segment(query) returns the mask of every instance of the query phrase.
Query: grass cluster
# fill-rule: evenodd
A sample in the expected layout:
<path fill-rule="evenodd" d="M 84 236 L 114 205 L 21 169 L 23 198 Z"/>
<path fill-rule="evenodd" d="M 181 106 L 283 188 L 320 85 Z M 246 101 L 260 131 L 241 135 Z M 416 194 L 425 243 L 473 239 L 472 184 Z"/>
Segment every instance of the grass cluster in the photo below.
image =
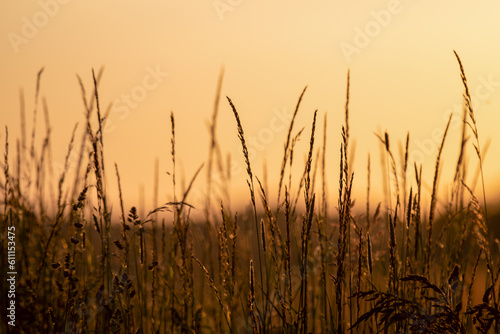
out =
<path fill-rule="evenodd" d="M 187 186 L 179 187 L 176 177 L 175 115 L 171 114 L 172 201 L 141 215 L 135 207 L 124 208 L 118 165 L 114 170 L 106 170 L 103 130 L 106 119 L 100 109 L 98 87 L 101 73 L 93 74 L 93 92 L 88 95 L 81 79 L 80 84 L 86 114 L 84 135 L 78 145 L 74 129 L 63 170 L 54 189 L 48 184 L 51 136 L 46 103 L 42 100 L 46 126 L 45 139 L 39 149 L 35 142 L 35 126 L 28 146 L 24 121 L 24 103 L 21 107 L 22 135 L 14 153 L 6 128 L 1 191 L 1 268 L 7 268 L 7 226 L 14 226 L 16 233 L 16 328 L 8 327 L 6 317 L 2 315 L 1 332 L 76 333 L 389 333 L 498 333 L 500 326 L 500 264 L 488 223 L 482 171 L 482 154 L 476 120 L 462 63 L 456 54 L 464 87 L 463 124 L 454 178 L 447 201 L 437 197 L 441 157 L 451 119 L 446 127 L 437 155 L 429 207 L 423 207 L 422 166 L 412 164 L 407 157 L 411 143 L 409 132 L 399 162 L 393 151 L 388 132 L 378 137 L 385 150 L 389 199 L 377 201 L 374 210 L 370 202 L 370 158 L 366 176 L 355 175 L 350 165 L 349 92 L 350 77 L 348 72 L 344 123 L 341 129 L 340 158 L 337 201 L 333 204 L 326 194 L 326 115 L 323 121 L 323 137 L 318 136 L 319 119 L 316 110 L 311 120 L 311 133 L 293 128 L 306 88 L 301 93 L 286 136 L 275 202 L 268 196 L 267 180 L 257 177 L 249 157 L 244 129 L 235 103 L 227 97 L 228 108 L 235 115 L 236 129 L 246 167 L 250 209 L 239 214 L 227 208 L 223 200 L 216 201 L 211 194 L 211 179 L 216 168 L 229 184 L 231 177 L 224 167 L 216 134 L 222 78 L 221 72 L 210 125 L 209 155 L 206 164 L 208 194 L 202 221 L 192 219 L 193 208 L 189 203 L 190 190 L 203 166 L 195 174 Z M 483 191 L 479 199 L 467 183 L 466 150 L 471 142 L 479 165 Z M 366 210 L 363 214 L 354 214 L 353 184 L 359 176 L 368 179 Z M 292 175 L 292 167 L 296 165 L 296 142 L 307 135 L 309 146 L 301 175 Z M 119 199 L 110 199 L 106 187 L 112 178 L 118 182 Z M 79 157 L 73 182 L 69 181 L 69 156 L 75 153 Z M 35 97 L 34 124 L 37 118 L 40 72 Z M 3 270 L 2 296 L 6 296 L 8 288 Z M 110 209 L 113 201 L 119 203 L 118 214 Z M 2 310 L 7 309 L 6 298 L 2 298 Z M 56 198 L 55 203 L 48 203 L 46 198 Z M 335 216 L 328 210 L 335 207 Z"/>

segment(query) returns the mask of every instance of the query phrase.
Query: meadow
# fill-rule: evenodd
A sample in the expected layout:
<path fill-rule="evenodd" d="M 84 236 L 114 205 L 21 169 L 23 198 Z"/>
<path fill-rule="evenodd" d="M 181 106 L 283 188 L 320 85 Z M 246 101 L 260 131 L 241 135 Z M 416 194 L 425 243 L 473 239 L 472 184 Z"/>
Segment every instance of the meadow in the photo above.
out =
<path fill-rule="evenodd" d="M 315 111 L 307 133 L 294 124 L 306 87 L 300 95 L 283 144 L 283 157 L 279 174 L 269 186 L 256 172 L 249 157 L 243 124 L 240 119 L 237 102 L 221 95 L 220 77 L 210 126 L 209 158 L 183 188 L 179 185 L 176 157 L 190 152 L 176 152 L 176 125 L 174 112 L 170 117 L 172 171 L 170 175 L 172 200 L 141 215 L 136 207 L 124 207 L 118 164 L 114 169 L 105 168 L 105 137 L 102 132 L 106 119 L 100 107 L 98 84 L 102 73 L 94 73 L 90 92 L 79 80 L 86 114 L 84 135 L 79 141 L 74 134 L 68 145 L 66 161 L 56 184 L 47 184 L 50 162 L 50 125 L 43 142 L 10 139 L 7 128 L 1 132 L 5 140 L 0 187 L 2 333 L 379 333 L 500 333 L 499 240 L 494 238 L 495 208 L 486 206 L 482 168 L 484 157 L 464 67 L 456 54 L 460 76 L 463 83 L 463 124 L 459 143 L 446 142 L 451 115 L 437 153 L 430 197 L 424 202 L 422 167 L 409 161 L 410 132 L 405 139 L 401 156 L 395 155 L 389 132 L 379 136 L 387 163 L 388 199 L 370 200 L 370 164 L 363 176 L 350 165 L 349 93 L 350 77 L 348 72 L 344 117 L 339 146 L 326 149 L 326 131 L 320 137 L 320 122 Z M 230 176 L 217 158 L 219 146 L 216 136 L 217 114 L 222 107 L 234 113 L 234 140 L 239 140 L 246 170 L 245 176 L 248 187 L 248 209 L 232 212 L 221 198 L 209 192 L 213 174 Z M 443 145 L 460 146 L 448 199 L 437 197 Z M 326 196 L 325 157 L 328 151 L 340 155 L 340 174 L 328 177 L 338 183 L 336 196 Z M 190 191 L 201 173 L 206 173 L 208 190 L 204 208 L 194 208 L 190 202 Z M 478 188 L 468 183 L 467 157 L 479 164 Z M 352 186 L 360 178 L 368 180 L 366 199 L 352 197 Z M 68 174 L 69 157 L 75 151 L 79 157 L 75 175 Z M 118 185 L 119 198 L 110 198 L 106 188 L 110 179 Z M 10 300 L 15 300 L 15 326 L 9 325 L 8 309 Z M 8 271 L 15 271 L 15 298 L 7 298 L 11 289 Z M 299 139 L 309 142 L 308 152 L 297 152 L 296 144 Z M 303 163 L 296 155 L 307 157 L 302 173 L 292 173 L 292 167 Z M 15 256 L 10 258 L 7 249 L 15 242 Z M 268 188 L 277 189 L 277 198 L 269 198 Z M 193 218 L 193 210 L 201 211 L 204 219 Z M 49 192 L 54 194 L 55 202 L 47 202 Z"/>

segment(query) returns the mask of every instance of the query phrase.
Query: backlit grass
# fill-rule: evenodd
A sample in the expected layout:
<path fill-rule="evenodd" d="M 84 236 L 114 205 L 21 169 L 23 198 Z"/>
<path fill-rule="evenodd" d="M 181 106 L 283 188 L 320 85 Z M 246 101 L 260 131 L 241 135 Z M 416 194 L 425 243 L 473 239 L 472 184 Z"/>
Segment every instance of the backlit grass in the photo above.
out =
<path fill-rule="evenodd" d="M 55 185 L 49 182 L 51 132 L 45 102 L 42 106 L 47 127 L 43 143 L 35 143 L 35 123 L 29 146 L 22 112 L 22 138 L 16 141 L 9 137 L 7 127 L 2 133 L 4 140 L 0 206 L 2 268 L 7 268 L 7 228 L 14 225 L 16 236 L 16 327 L 10 327 L 2 314 L 2 332 L 63 333 L 371 333 L 379 332 L 402 333 L 498 333 L 500 322 L 500 263 L 495 239 L 490 231 L 493 222 L 487 215 L 481 144 L 463 65 L 456 54 L 464 89 L 464 108 L 461 141 L 449 197 L 445 200 L 437 197 L 443 147 L 450 144 L 447 139 L 450 117 L 437 153 L 429 207 L 424 207 L 422 167 L 409 161 L 410 131 L 406 137 L 402 157 L 395 156 L 388 132 L 378 138 L 384 147 L 387 163 L 388 200 L 370 197 L 371 170 L 369 157 L 366 173 L 349 164 L 350 143 L 349 108 L 350 76 L 348 72 L 344 118 L 339 146 L 326 148 L 326 119 L 312 112 L 309 126 L 298 130 L 294 127 L 306 87 L 300 95 L 286 135 L 280 172 L 269 185 L 255 171 L 250 161 L 238 101 L 220 99 L 222 72 L 219 81 L 213 113 L 209 126 L 210 139 L 208 159 L 182 188 L 178 186 L 176 157 L 190 152 L 177 152 L 175 113 L 170 118 L 172 171 L 170 175 L 172 200 L 141 215 L 135 207 L 125 208 L 118 164 L 111 170 L 105 168 L 105 138 L 102 132 L 106 119 L 100 108 L 98 86 L 101 73 L 93 74 L 92 93 L 79 80 L 86 114 L 84 136 L 76 139 L 76 127 L 68 147 L 64 167 Z M 229 210 L 222 200 L 217 202 L 211 194 L 211 178 L 216 168 L 223 169 L 216 134 L 218 112 L 233 113 L 235 121 L 234 141 L 240 141 L 249 192 L 247 210 Z M 475 149 L 469 157 L 478 161 L 483 193 L 475 194 L 468 182 L 465 156 L 470 145 Z M 194 208 L 190 203 L 190 192 L 203 170 L 209 191 L 204 208 Z M 366 203 L 352 197 L 353 184 L 360 178 L 368 180 Z M 326 154 L 339 154 L 340 174 L 332 176 L 325 164 Z M 338 184 L 335 199 L 326 195 L 326 175 Z M 69 179 L 69 156 L 75 153 L 79 157 L 74 180 Z M 296 154 L 307 156 L 301 174 L 292 174 L 292 167 L 300 165 Z M 301 138 L 309 143 L 308 152 L 296 152 L 296 143 Z M 110 198 L 106 186 L 118 183 L 118 198 Z M 266 193 L 268 186 L 278 190 L 276 200 Z M 35 117 L 38 109 L 40 71 L 37 83 Z M 55 193 L 56 203 L 47 203 L 48 191 Z M 192 219 L 194 210 L 202 211 L 204 219 Z M 2 296 L 7 296 L 8 284 L 2 284 Z M 2 309 L 7 309 L 7 298 L 2 298 Z M 446 210 L 436 211 L 437 202 Z M 8 271 L 2 270 L 4 283 Z"/>

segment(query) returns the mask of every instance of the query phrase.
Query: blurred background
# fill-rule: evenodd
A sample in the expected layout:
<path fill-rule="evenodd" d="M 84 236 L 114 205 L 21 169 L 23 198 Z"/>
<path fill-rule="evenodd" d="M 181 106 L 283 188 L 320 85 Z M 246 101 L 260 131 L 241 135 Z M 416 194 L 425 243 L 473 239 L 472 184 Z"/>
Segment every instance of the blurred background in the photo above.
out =
<path fill-rule="evenodd" d="M 304 127 L 301 139 L 296 147 L 294 181 L 297 187 L 307 153 L 314 109 L 318 109 L 316 149 L 322 145 L 324 118 L 327 114 L 326 166 L 330 209 L 337 201 L 339 153 L 345 103 L 347 70 L 351 73 L 350 108 L 351 167 L 355 174 L 354 193 L 359 209 L 363 209 L 366 198 L 367 155 L 371 157 L 371 202 L 382 202 L 384 162 L 379 141 L 375 135 L 387 131 L 397 162 L 408 131 L 410 135 L 410 162 L 423 165 L 424 192 L 430 193 L 440 137 L 450 114 L 454 113 L 442 160 L 440 196 L 446 198 L 451 190 L 445 186 L 452 180 L 458 155 L 464 89 L 453 50 L 457 51 L 464 65 L 474 105 L 484 160 L 486 198 L 493 202 L 499 200 L 500 108 L 500 5 L 495 1 L 422 1 L 400 0 L 360 2 L 318 0 L 313 2 L 291 1 L 206 0 L 202 1 L 117 1 L 42 0 L 3 2 L 0 6 L 0 81 L 1 143 L 5 140 L 5 125 L 9 130 L 12 158 L 15 152 L 15 140 L 20 138 L 20 90 L 25 98 L 27 134 L 31 135 L 37 72 L 44 67 L 39 96 L 46 99 L 50 117 L 54 180 L 61 171 L 74 124 L 78 123 L 77 142 L 85 128 L 85 116 L 77 74 L 81 77 L 88 93 L 92 91 L 92 70 L 104 69 L 99 88 L 101 108 L 109 111 L 104 133 L 105 156 L 108 173 L 108 191 L 117 194 L 113 164 L 118 163 L 126 207 L 136 204 L 150 211 L 155 187 L 155 160 L 159 163 L 159 203 L 173 200 L 171 176 L 170 113 L 175 114 L 178 196 L 183 178 L 187 185 L 196 171 L 208 159 L 209 131 L 219 73 L 224 67 L 224 73 L 217 127 L 217 137 L 224 162 L 231 165 L 230 204 L 234 207 L 249 204 L 244 161 L 233 114 L 224 96 L 229 96 L 239 112 L 249 147 L 254 173 L 262 180 L 267 178 L 274 208 L 281 160 L 289 123 L 300 93 L 308 85 L 292 134 Z M 206 191 L 206 169 L 202 169 L 193 186 L 190 201 L 198 210 L 204 206 L 203 195 Z M 470 139 L 468 146 L 469 185 L 473 186 L 478 164 Z M 41 101 L 37 122 L 36 147 L 41 148 L 45 134 Z M 408 174 L 409 184 L 416 185 L 412 167 Z M 479 181 L 474 191 L 481 200 L 481 185 Z M 215 192 L 226 186 L 221 183 L 212 187 Z M 70 160 L 70 170 L 76 163 L 76 154 Z"/>

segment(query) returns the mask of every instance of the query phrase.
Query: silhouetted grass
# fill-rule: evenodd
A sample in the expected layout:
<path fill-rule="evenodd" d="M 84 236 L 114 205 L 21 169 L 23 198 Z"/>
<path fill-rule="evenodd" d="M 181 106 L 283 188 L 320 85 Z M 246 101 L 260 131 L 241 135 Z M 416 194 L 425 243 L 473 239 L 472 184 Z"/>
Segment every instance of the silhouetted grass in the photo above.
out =
<path fill-rule="evenodd" d="M 479 135 L 463 65 L 456 54 L 464 87 L 464 124 L 460 138 L 458 156 L 449 200 L 438 197 L 439 174 L 443 150 L 451 119 L 447 123 L 437 155 L 428 212 L 423 207 L 422 166 L 409 161 L 410 133 L 405 136 L 398 160 L 391 147 L 388 133 L 379 136 L 387 163 L 388 198 L 376 198 L 370 191 L 373 174 L 369 154 L 366 176 L 354 175 L 355 166 L 349 166 L 350 144 L 349 106 L 351 77 L 348 71 L 346 97 L 340 147 L 327 150 L 327 119 L 324 115 L 322 140 L 315 140 L 321 121 L 316 112 L 306 111 L 312 119 L 310 130 L 294 130 L 297 113 L 307 88 L 301 92 L 285 138 L 282 163 L 272 186 L 278 190 L 276 202 L 269 195 L 265 176 L 260 178 L 253 169 L 243 130 L 245 109 L 237 109 L 229 97 L 227 105 L 219 106 L 223 75 L 221 69 L 209 131 L 210 136 L 207 172 L 208 195 L 203 209 L 204 221 L 193 221 L 190 192 L 204 166 L 200 166 L 186 187 L 178 186 L 176 156 L 191 152 L 177 152 L 176 134 L 179 130 L 173 111 L 170 116 L 171 138 L 171 202 L 160 205 L 155 202 L 143 216 L 135 207 L 125 209 L 118 165 L 114 164 L 119 197 L 111 199 L 106 188 L 110 186 L 105 167 L 105 149 L 102 130 L 107 117 L 101 114 L 98 86 L 102 71 L 92 77 L 93 91 L 88 97 L 82 80 L 78 77 L 85 110 L 85 130 L 80 143 L 76 138 L 76 126 L 72 132 L 63 169 L 55 184 L 49 183 L 51 133 L 45 101 L 46 134 L 40 147 L 34 139 L 42 71 L 38 73 L 33 115 L 34 121 L 29 152 L 26 141 L 24 98 L 21 94 L 21 140 L 14 145 L 6 127 L 1 188 L 1 265 L 7 267 L 7 226 L 16 228 L 16 328 L 8 327 L 6 316 L 2 317 L 1 332 L 72 333 L 389 333 L 499 333 L 500 264 L 487 217 Z M 210 185 L 215 169 L 223 176 L 228 187 L 232 176 L 225 168 L 216 134 L 218 109 L 236 117 L 236 139 L 241 143 L 250 194 L 249 208 L 239 212 L 230 209 L 228 190 L 216 200 Z M 468 130 L 472 132 L 483 183 L 483 206 L 465 178 Z M 361 215 L 356 212 L 353 185 L 359 177 L 367 178 L 366 204 Z M 332 176 L 325 159 L 331 152 L 339 154 L 339 175 Z M 70 153 L 77 150 L 78 159 L 74 181 L 70 184 Z M 310 132 L 308 150 L 300 153 L 297 143 L 302 134 Z M 327 178 L 339 183 L 336 199 L 329 198 Z M 293 173 L 297 154 L 305 156 L 301 175 Z M 2 284 L 2 296 L 7 296 L 8 284 Z M 111 209 L 117 203 L 116 223 Z M 317 168 L 322 176 L 316 188 Z M 2 308 L 6 309 L 7 298 L 2 298 Z M 53 202 L 46 194 L 55 193 Z"/>

